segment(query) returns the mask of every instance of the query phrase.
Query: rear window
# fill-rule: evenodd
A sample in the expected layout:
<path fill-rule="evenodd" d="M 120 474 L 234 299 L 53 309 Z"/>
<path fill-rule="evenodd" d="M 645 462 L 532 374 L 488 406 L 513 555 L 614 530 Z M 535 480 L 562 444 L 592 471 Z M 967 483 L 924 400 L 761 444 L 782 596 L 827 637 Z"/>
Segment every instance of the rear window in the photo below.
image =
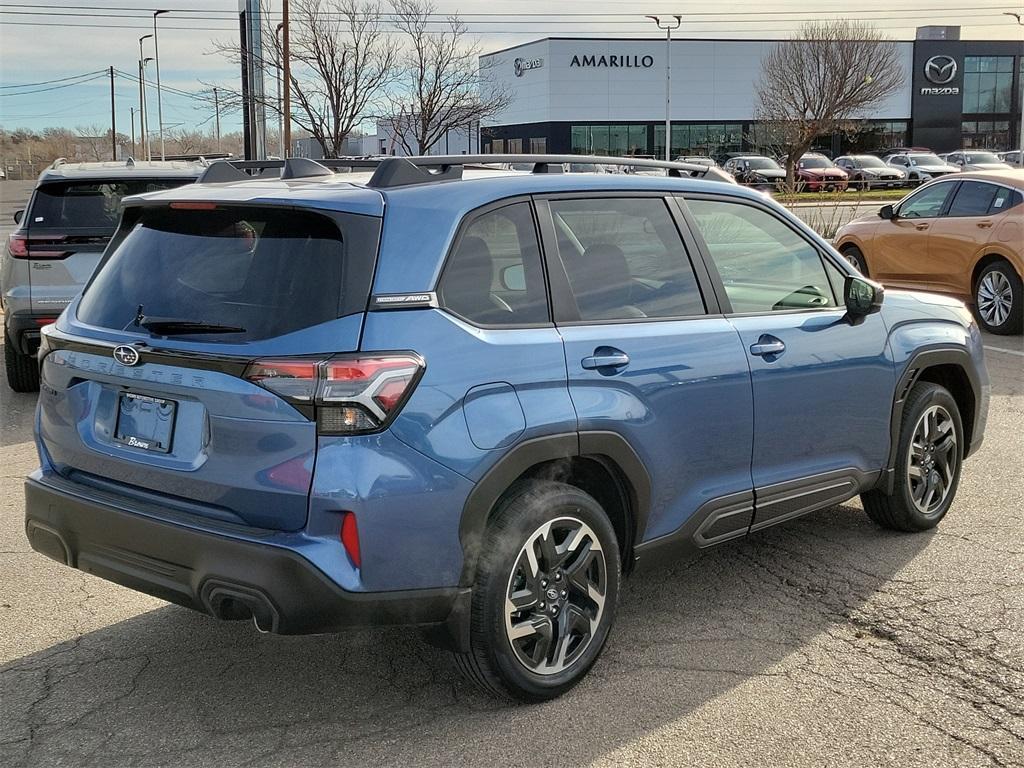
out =
<path fill-rule="evenodd" d="M 142 217 L 109 255 L 82 297 L 77 316 L 85 323 L 121 330 L 132 327 L 140 313 L 147 318 L 165 318 L 245 329 L 234 333 L 203 333 L 203 339 L 236 342 L 274 337 L 334 319 L 344 313 L 345 303 L 342 291 L 346 245 L 339 227 L 326 216 L 290 209 L 241 207 L 210 210 L 143 209 Z M 358 307 L 364 309 L 369 277 L 355 278 Z M 361 272 L 372 272 L 372 261 L 358 260 Z"/>
<path fill-rule="evenodd" d="M 175 179 L 136 179 L 121 181 L 98 181 L 43 184 L 36 189 L 28 226 L 51 228 L 103 230 L 109 235 L 115 231 L 121 212 L 121 199 L 128 196 L 178 187 L 195 181 L 191 177 Z"/>

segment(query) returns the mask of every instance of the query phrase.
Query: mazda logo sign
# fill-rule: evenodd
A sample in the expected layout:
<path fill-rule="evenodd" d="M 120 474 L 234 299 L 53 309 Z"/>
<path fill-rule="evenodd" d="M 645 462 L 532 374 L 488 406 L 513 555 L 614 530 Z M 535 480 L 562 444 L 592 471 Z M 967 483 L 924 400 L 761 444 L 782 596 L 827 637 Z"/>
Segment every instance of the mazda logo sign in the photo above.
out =
<path fill-rule="evenodd" d="M 957 63 L 951 56 L 945 55 L 938 55 L 930 58 L 925 62 L 923 71 L 926 78 L 932 83 L 938 85 L 945 85 L 951 82 L 957 76 Z"/>
<path fill-rule="evenodd" d="M 133 347 L 125 345 L 120 345 L 113 350 L 112 357 L 120 364 L 126 366 L 133 366 L 139 363 L 140 359 L 138 351 Z"/>

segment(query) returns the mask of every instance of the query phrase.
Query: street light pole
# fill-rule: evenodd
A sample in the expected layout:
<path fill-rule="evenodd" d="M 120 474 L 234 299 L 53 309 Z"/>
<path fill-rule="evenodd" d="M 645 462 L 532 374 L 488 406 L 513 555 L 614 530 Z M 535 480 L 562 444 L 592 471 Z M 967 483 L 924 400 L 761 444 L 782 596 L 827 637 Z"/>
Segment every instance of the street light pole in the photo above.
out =
<path fill-rule="evenodd" d="M 1019 59 L 1017 77 L 1018 81 L 1017 96 L 1019 102 L 1020 120 L 1018 128 L 1018 133 L 1019 167 L 1024 168 L 1024 48 L 1022 48 L 1021 56 Z M 1024 15 L 1013 12 L 1004 12 L 1004 15 L 1013 17 L 1020 26 L 1024 27 Z"/>
<path fill-rule="evenodd" d="M 282 61 L 277 61 L 275 66 L 276 78 L 276 105 L 278 113 L 279 155 L 282 159 L 286 157 L 284 149 L 284 122 L 283 120 L 282 93 L 281 89 L 282 81 L 281 75 L 282 71 Z M 284 26 L 283 21 L 277 25 L 275 32 L 276 32 L 277 44 L 276 48 L 279 53 L 282 49 L 281 42 L 281 33 Z"/>
<path fill-rule="evenodd" d="M 290 39 L 289 0 L 283 0 L 282 5 L 283 30 L 282 57 L 283 78 L 284 82 L 283 87 L 283 125 L 282 140 L 285 151 L 283 157 L 290 155 L 291 149 L 291 122 L 290 118 L 291 110 L 290 61 Z"/>
<path fill-rule="evenodd" d="M 151 131 L 151 126 L 149 121 L 148 92 L 143 89 L 143 113 L 144 117 L 146 134 L 144 138 L 146 143 L 146 159 L 150 161 L 153 159 L 153 151 Z M 149 62 L 154 61 L 153 57 L 146 57 L 141 60 L 140 65 L 140 81 L 145 81 L 146 75 L 146 66 Z"/>
<path fill-rule="evenodd" d="M 219 154 L 222 150 L 220 123 L 220 112 L 218 88 L 214 86 L 213 93 L 215 105 L 215 130 L 217 146 L 217 151 Z"/>
<path fill-rule="evenodd" d="M 156 79 L 158 102 L 158 122 L 160 141 L 161 160 L 165 160 L 165 151 L 164 136 L 162 114 L 162 96 L 160 74 L 160 69 L 157 32 L 157 16 L 170 12 L 166 10 L 158 10 L 153 13 L 153 34 L 155 55 Z"/>
<path fill-rule="evenodd" d="M 666 30 L 666 51 L 665 55 L 666 89 L 665 103 L 666 107 L 665 134 L 665 160 L 669 161 L 671 157 L 671 61 L 671 34 L 674 29 L 678 29 L 681 25 L 681 15 L 670 16 L 676 21 L 673 25 L 669 20 L 663 23 L 660 17 L 649 15 L 645 18 L 652 19 L 660 29 Z"/>
<path fill-rule="evenodd" d="M 144 35 L 139 38 L 139 62 L 138 67 L 140 110 L 140 127 L 141 153 L 144 159 L 149 159 L 148 151 L 147 134 L 146 106 L 145 101 L 145 81 L 143 44 L 144 40 L 152 37 L 152 35 Z"/>
<path fill-rule="evenodd" d="M 136 154 L 135 122 L 135 117 L 136 111 L 134 107 L 130 106 L 131 126 L 132 157 L 134 158 Z"/>

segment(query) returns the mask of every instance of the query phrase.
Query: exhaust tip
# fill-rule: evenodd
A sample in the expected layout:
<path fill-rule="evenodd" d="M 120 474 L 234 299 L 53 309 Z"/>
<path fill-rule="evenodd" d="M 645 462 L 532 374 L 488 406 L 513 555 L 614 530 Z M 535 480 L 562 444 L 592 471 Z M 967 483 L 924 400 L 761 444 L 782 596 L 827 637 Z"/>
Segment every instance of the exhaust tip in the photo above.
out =
<path fill-rule="evenodd" d="M 211 615 L 220 620 L 235 621 L 252 619 L 257 629 L 262 633 L 270 633 L 277 632 L 279 624 L 279 614 L 267 596 L 260 590 L 246 586 L 214 581 L 207 581 L 202 590 L 202 601 Z"/>

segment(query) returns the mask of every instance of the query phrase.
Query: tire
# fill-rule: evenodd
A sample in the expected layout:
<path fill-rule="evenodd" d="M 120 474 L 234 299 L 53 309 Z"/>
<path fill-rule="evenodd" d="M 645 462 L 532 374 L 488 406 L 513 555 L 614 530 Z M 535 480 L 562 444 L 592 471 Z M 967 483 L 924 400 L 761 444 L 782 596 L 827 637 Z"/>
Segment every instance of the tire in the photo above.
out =
<path fill-rule="evenodd" d="M 862 504 L 869 518 L 882 527 L 898 531 L 913 532 L 931 529 L 943 518 L 954 500 L 960 477 L 964 444 L 962 421 L 956 402 L 946 388 L 930 382 L 918 382 L 908 396 L 901 420 L 892 495 L 877 489 L 861 494 Z"/>
<path fill-rule="evenodd" d="M 25 393 L 39 391 L 39 373 L 38 364 L 34 356 L 23 354 L 15 348 L 5 331 L 4 336 L 4 353 L 6 374 L 8 385 L 13 391 Z"/>
<path fill-rule="evenodd" d="M 841 255 L 859 272 L 866 277 L 869 276 L 866 260 L 861 250 L 857 246 L 849 245 L 841 249 Z"/>
<path fill-rule="evenodd" d="M 504 699 L 531 703 L 553 699 L 567 691 L 581 680 L 600 655 L 614 621 L 621 574 L 618 543 L 612 525 L 602 508 L 590 495 L 571 485 L 547 481 L 526 481 L 512 487 L 494 513 L 486 529 L 472 600 L 470 652 L 456 654 L 456 662 L 465 675 L 485 692 Z M 576 545 L 560 554 L 557 549 L 574 541 Z M 520 606 L 517 611 L 506 613 L 506 605 Z M 517 602 L 506 601 L 515 593 Z M 534 558 L 527 553 L 528 541 Z"/>
<path fill-rule="evenodd" d="M 1024 289 L 1021 278 L 1007 261 L 1000 260 L 987 265 L 980 273 L 974 289 L 975 314 L 982 328 L 991 333 L 1001 335 L 1021 333 L 1024 325 Z"/>

